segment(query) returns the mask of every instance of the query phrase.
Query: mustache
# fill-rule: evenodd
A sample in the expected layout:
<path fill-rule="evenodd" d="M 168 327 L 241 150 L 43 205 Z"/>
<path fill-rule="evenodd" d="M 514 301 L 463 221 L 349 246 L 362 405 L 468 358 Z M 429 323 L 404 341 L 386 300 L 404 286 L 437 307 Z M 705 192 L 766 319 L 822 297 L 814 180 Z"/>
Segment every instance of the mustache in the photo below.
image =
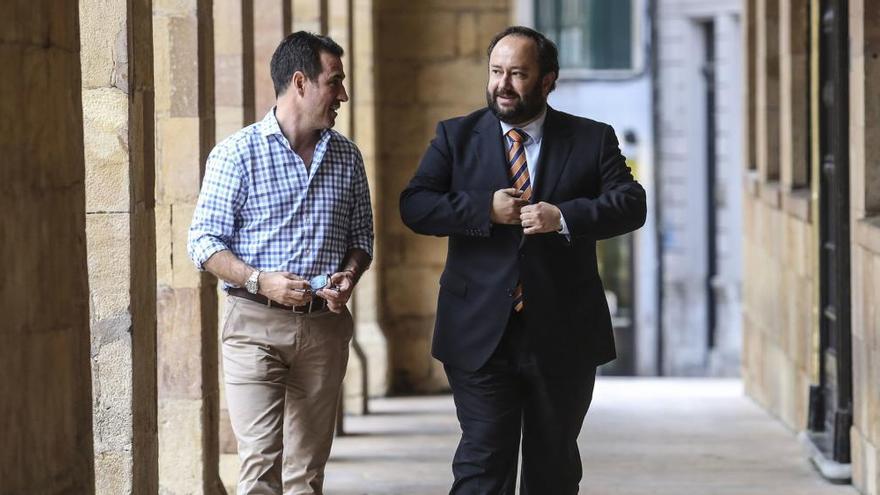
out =
<path fill-rule="evenodd" d="M 494 92 L 493 93 L 493 97 L 496 98 L 500 97 L 511 98 L 517 98 L 520 96 L 514 92 L 508 92 L 496 91 Z"/>

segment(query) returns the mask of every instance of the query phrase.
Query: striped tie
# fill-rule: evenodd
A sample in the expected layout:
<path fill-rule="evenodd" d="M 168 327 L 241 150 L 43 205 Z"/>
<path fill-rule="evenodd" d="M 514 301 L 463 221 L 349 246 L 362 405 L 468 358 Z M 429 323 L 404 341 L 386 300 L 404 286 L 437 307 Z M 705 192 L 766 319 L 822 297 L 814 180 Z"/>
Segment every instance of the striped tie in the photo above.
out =
<path fill-rule="evenodd" d="M 514 188 L 522 191 L 521 198 L 527 200 L 531 199 L 532 191 L 530 177 L 527 165 L 524 142 L 528 140 L 529 136 L 525 132 L 520 129 L 513 128 L 508 131 L 507 135 L 511 145 L 508 152 L 508 160 L 509 166 L 508 173 Z M 524 306 L 522 287 L 522 283 L 518 283 L 515 289 L 513 297 L 513 307 L 516 312 L 521 312 Z"/>

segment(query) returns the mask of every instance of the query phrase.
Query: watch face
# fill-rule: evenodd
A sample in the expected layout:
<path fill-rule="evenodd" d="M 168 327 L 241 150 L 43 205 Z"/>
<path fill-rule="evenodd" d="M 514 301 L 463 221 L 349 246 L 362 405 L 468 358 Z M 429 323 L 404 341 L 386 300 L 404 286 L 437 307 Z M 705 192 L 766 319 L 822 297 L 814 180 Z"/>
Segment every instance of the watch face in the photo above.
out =
<path fill-rule="evenodd" d="M 312 278 L 309 282 L 309 284 L 312 290 L 319 290 L 325 287 L 329 284 L 330 280 L 328 275 L 323 274 Z"/>

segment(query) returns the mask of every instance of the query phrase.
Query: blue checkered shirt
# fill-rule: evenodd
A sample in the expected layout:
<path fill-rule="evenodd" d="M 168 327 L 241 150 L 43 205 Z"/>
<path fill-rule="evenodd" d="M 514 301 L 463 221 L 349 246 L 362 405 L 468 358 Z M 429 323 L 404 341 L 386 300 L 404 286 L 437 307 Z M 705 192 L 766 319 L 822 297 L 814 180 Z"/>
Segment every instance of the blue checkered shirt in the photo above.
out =
<path fill-rule="evenodd" d="M 200 271 L 212 255 L 223 250 L 229 250 L 247 264 L 263 271 L 287 271 L 305 278 L 338 271 L 347 250 L 358 248 L 372 256 L 373 228 L 370 198 L 362 156 L 353 143 L 332 129 L 323 130 L 314 152 L 311 167 L 307 170 L 301 158 L 292 151 L 277 122 L 273 108 L 264 119 L 239 131 L 217 145 L 208 157 L 205 174 L 189 233 L 188 254 Z"/>

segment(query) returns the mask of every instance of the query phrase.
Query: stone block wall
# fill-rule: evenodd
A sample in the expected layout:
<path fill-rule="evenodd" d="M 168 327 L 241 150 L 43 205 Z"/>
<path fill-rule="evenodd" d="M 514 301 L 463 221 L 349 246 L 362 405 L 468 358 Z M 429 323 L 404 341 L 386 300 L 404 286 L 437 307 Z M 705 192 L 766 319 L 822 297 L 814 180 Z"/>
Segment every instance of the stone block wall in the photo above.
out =
<path fill-rule="evenodd" d="M 744 232 L 743 245 L 745 276 L 743 299 L 743 376 L 747 393 L 778 417 L 792 429 L 802 430 L 806 427 L 809 387 L 817 373 L 816 350 L 814 344 L 818 334 L 818 319 L 814 317 L 814 305 L 816 296 L 815 255 L 813 229 L 811 225 L 761 200 L 760 196 L 756 196 L 753 190 L 745 194 L 743 217 Z"/>
<path fill-rule="evenodd" d="M 410 232 L 400 221 L 397 197 L 413 174 L 434 133 L 438 121 L 471 112 L 485 106 L 487 71 L 486 48 L 493 35 L 509 25 L 511 17 L 510 0 L 438 1 L 374 0 L 376 29 L 376 108 L 378 159 L 378 187 L 383 191 L 383 201 L 376 206 L 383 257 L 381 272 L 381 322 L 388 337 L 392 392 L 433 392 L 447 387 L 441 364 L 430 357 L 430 346 L 435 314 L 439 278 L 445 262 L 446 239 L 418 236 Z"/>

